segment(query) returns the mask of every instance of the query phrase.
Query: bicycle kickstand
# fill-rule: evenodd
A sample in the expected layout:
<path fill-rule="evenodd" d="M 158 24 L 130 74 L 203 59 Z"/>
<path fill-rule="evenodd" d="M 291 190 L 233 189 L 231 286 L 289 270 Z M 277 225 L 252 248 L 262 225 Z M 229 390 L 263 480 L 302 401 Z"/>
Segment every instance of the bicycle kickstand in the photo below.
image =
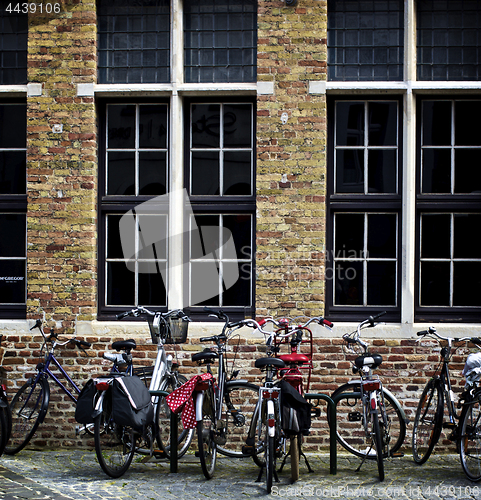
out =
<path fill-rule="evenodd" d="M 261 466 L 260 470 L 257 480 L 256 478 L 256 482 L 261 482 L 262 480 L 263 473 L 265 468 L 265 466 Z M 278 471 L 274 470 L 274 478 L 275 482 L 280 482 L 278 476 L 277 472 Z M 280 468 L 279 471 L 280 473 Z"/>
<path fill-rule="evenodd" d="M 362 459 L 360 464 L 358 468 L 357 468 L 355 472 L 359 472 L 362 466 L 366 460 L 373 448 L 373 444 L 372 443 L 369 449 Z"/>

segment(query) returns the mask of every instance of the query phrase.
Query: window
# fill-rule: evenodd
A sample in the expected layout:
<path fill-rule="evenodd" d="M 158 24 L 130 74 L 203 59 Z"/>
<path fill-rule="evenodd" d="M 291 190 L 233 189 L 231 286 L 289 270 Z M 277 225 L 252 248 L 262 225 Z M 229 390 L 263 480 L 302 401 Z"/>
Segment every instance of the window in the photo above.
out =
<path fill-rule="evenodd" d="M 189 292 L 191 303 L 197 306 L 217 306 L 233 312 L 244 312 L 244 308 L 253 308 L 253 255 L 255 199 L 254 186 L 254 147 L 255 141 L 254 102 L 207 102 L 192 101 L 188 109 L 188 119 L 187 142 L 189 146 L 189 164 L 187 174 L 191 204 L 194 212 L 191 224 L 200 233 L 201 245 L 192 245 L 196 231 L 191 231 Z M 231 237 L 232 247 L 227 245 Z M 210 290 L 206 298 L 206 287 Z"/>
<path fill-rule="evenodd" d="M 333 171 L 329 181 L 329 202 L 330 242 L 328 284 L 326 292 L 331 304 L 330 317 L 336 312 L 342 313 L 354 307 L 389 308 L 394 312 L 398 311 L 399 275 L 399 233 L 401 210 L 399 157 L 401 140 L 400 127 L 401 106 L 399 100 L 363 100 L 335 99 L 330 105 L 329 114 L 334 117 L 330 131 Z"/>
<path fill-rule="evenodd" d="M 478 227 L 481 220 L 481 139 L 472 125 L 471 116 L 481 109 L 481 99 L 438 99 L 426 98 L 419 101 L 418 114 L 421 118 L 419 125 L 418 182 L 418 226 L 419 269 L 418 310 L 420 315 L 427 318 L 437 315 L 473 317 L 474 308 L 481 306 L 481 299 L 478 291 L 481 284 L 481 253 L 473 238 L 473 230 Z"/>
<path fill-rule="evenodd" d="M 0 11 L 0 54 L 1 60 L 0 85 L 27 84 L 27 48 L 28 26 L 28 18 L 26 14 L 12 13 L 6 12 L 3 8 Z"/>
<path fill-rule="evenodd" d="M 253 0 L 211 0 L 207 2 L 201 2 L 194 0 L 184 0 L 184 37 L 185 59 L 185 81 L 190 83 L 195 82 L 252 82 L 256 81 L 257 33 L 257 2 Z"/>
<path fill-rule="evenodd" d="M 146 0 L 142 2 L 133 2 L 129 0 L 99 0 L 98 5 L 98 79 L 100 83 L 165 83 L 170 81 L 170 0 Z"/>
<path fill-rule="evenodd" d="M 329 61 L 328 78 L 332 81 L 336 80 L 345 81 L 374 81 L 403 80 L 403 2 L 398 0 L 378 1 L 368 0 L 328 0 L 328 57 Z"/>
<path fill-rule="evenodd" d="M 409 324 L 426 321 L 476 322 L 481 320 L 479 295 L 481 254 L 470 240 L 481 219 L 481 142 L 472 118 L 481 112 L 480 55 L 480 28 L 481 2 L 468 0 L 442 2 L 415 0 L 407 2 L 358 0 L 354 1 L 328 1 L 328 81 L 326 85 L 328 108 L 328 197 L 326 313 L 335 320 L 364 318 L 366 313 L 387 310 L 389 319 Z M 386 42 L 377 48 L 382 36 Z"/>
<path fill-rule="evenodd" d="M 26 210 L 27 206 L 26 187 L 26 105 L 22 103 L 0 103 L 0 233 L 8 236 L 1 239 L 0 244 L 0 317 L 17 318 L 25 317 L 26 311 Z"/>

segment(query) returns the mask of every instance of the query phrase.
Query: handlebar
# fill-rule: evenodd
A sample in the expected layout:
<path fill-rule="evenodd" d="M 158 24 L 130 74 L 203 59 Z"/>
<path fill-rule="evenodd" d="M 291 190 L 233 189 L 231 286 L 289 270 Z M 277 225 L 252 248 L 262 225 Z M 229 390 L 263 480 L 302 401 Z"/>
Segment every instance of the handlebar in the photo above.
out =
<path fill-rule="evenodd" d="M 129 316 L 138 317 L 143 314 L 150 316 L 160 315 L 164 318 L 175 317 L 175 316 L 181 318 L 186 321 L 190 321 L 190 318 L 185 314 L 183 310 L 177 309 L 170 310 L 164 313 L 152 311 L 142 306 L 140 306 L 127 311 L 123 312 L 117 315 L 116 318 L 117 320 L 121 320 Z"/>
<path fill-rule="evenodd" d="M 354 344 L 358 344 L 363 348 L 364 352 L 367 352 L 368 344 L 361 340 L 360 337 L 361 330 L 364 328 L 371 328 L 377 326 L 376 320 L 385 315 L 387 311 L 384 311 L 374 316 L 370 316 L 365 320 L 359 323 L 355 331 L 347 334 L 344 334 L 342 338 L 347 343 L 347 348 L 353 351 Z"/>
<path fill-rule="evenodd" d="M 447 341 L 450 346 L 454 342 L 458 342 L 469 341 L 481 348 L 481 340 L 477 337 L 464 337 L 460 338 L 446 337 L 439 334 L 434 326 L 430 326 L 427 330 L 417 332 L 417 336 L 421 337 L 430 336 L 437 338 L 437 339 Z"/>
<path fill-rule="evenodd" d="M 34 325 L 30 328 L 30 332 L 36 328 L 38 328 L 43 337 L 45 342 L 49 342 L 56 346 L 56 345 L 63 346 L 71 342 L 79 349 L 84 350 L 91 347 L 93 345 L 89 342 L 85 341 L 76 339 L 75 336 L 69 339 L 62 343 L 55 342 L 58 338 L 58 334 L 54 333 L 52 328 L 49 337 L 47 338 L 42 327 L 42 320 L 37 319 Z"/>

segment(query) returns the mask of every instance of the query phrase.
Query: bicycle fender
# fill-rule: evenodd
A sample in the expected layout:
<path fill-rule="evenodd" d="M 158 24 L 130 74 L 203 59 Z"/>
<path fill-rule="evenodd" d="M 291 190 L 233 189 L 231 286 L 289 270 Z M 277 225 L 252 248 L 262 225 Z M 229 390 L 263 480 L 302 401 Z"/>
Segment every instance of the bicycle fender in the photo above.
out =
<path fill-rule="evenodd" d="M 272 400 L 268 400 L 267 403 L 267 419 L 274 419 L 275 417 L 275 410 L 274 403 Z M 274 425 L 272 426 L 268 425 L 268 433 L 269 437 L 275 437 L 276 428 L 274 423 Z"/>
<path fill-rule="evenodd" d="M 40 379 L 39 382 L 42 386 L 42 388 L 45 392 L 45 395 L 44 404 L 40 411 L 39 419 L 39 423 L 43 423 L 44 420 L 49 406 L 50 394 L 50 388 L 49 384 L 46 379 Z"/>
<path fill-rule="evenodd" d="M 8 407 L 8 403 L 2 399 L 0 399 L 0 407 L 2 408 L 6 408 Z"/>
<path fill-rule="evenodd" d="M 202 408 L 203 410 L 204 391 L 202 391 L 196 393 L 195 406 L 196 416 L 196 420 L 197 422 L 202 420 L 203 419 L 203 415 Z"/>
<path fill-rule="evenodd" d="M 92 413 L 92 418 L 94 418 L 101 414 L 103 410 L 103 402 L 107 391 L 98 391 L 96 392 L 101 394 L 100 395 L 96 401 L 94 409 Z"/>

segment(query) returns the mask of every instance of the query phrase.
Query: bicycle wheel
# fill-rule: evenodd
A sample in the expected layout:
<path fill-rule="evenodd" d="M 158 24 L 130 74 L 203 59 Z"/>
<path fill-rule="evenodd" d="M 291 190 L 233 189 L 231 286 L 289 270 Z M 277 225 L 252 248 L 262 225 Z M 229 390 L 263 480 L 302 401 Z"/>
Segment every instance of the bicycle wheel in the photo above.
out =
<path fill-rule="evenodd" d="M 259 396 L 259 386 L 245 382 L 237 382 L 233 381 L 226 383 L 222 408 L 222 415 L 221 419 L 225 428 L 227 441 L 223 446 L 217 445 L 218 452 L 224 455 L 235 458 L 248 456 L 241 450 L 245 444 L 249 429 Z"/>
<path fill-rule="evenodd" d="M 300 454 L 301 436 L 296 434 L 290 436 L 290 450 L 291 472 L 291 481 L 292 483 L 296 482 L 299 478 L 299 460 Z"/>
<path fill-rule="evenodd" d="M 371 419 L 371 430 L 373 442 L 375 449 L 379 475 L 380 481 L 384 481 L 384 463 L 383 458 L 384 454 L 383 445 L 383 439 L 381 433 L 380 421 L 381 417 L 377 410 L 372 410 L 370 415 Z"/>
<path fill-rule="evenodd" d="M 336 406 L 337 414 L 337 440 L 347 451 L 361 458 L 365 457 L 369 449 L 371 444 L 366 436 L 363 420 L 363 410 L 362 401 L 358 398 L 353 397 L 351 398 L 344 398 L 339 401 Z M 382 425 L 381 433 L 384 437 L 384 441 L 389 443 L 389 448 L 392 453 L 396 452 L 402 445 L 404 441 L 406 433 L 406 424 L 403 411 L 395 397 L 386 392 L 383 387 L 383 393 L 387 424 L 387 428 L 384 428 L 384 422 L 379 423 Z M 354 392 L 360 392 L 360 384 L 356 383 L 352 384 L 348 383 L 341 386 L 330 396 L 334 398 L 340 394 L 348 394 Z M 328 422 L 330 422 L 329 412 L 328 414 Z M 375 458 L 373 455 L 366 458 Z M 384 456 L 387 459 L 387 451 Z"/>
<path fill-rule="evenodd" d="M 2 455 L 5 448 L 8 436 L 8 428 L 6 412 L 7 408 L 2 406 L 0 408 L 0 456 Z"/>
<path fill-rule="evenodd" d="M 481 396 L 481 390 L 474 394 L 474 400 L 466 405 L 463 410 L 459 424 L 460 428 L 460 458 L 463 469 L 467 477 L 472 481 L 476 482 L 481 480 L 481 404 L 480 400 Z"/>
<path fill-rule="evenodd" d="M 35 433 L 38 426 L 43 420 L 47 412 L 49 401 L 49 387 L 46 379 L 40 378 L 36 384 L 33 379 L 24 384 L 15 395 L 10 405 L 11 415 L 11 427 L 10 438 L 4 449 L 5 454 L 13 455 L 23 449 L 29 442 Z"/>
<path fill-rule="evenodd" d="M 103 408 L 102 413 L 97 416 L 94 421 L 94 435 L 96 456 L 101 467 L 108 476 L 115 478 L 119 477 L 127 471 L 132 461 L 135 450 L 135 442 L 133 428 L 124 426 L 117 425 L 112 418 L 112 407 L 110 394 L 107 394 L 103 402 Z"/>
<path fill-rule="evenodd" d="M 169 459 L 170 457 L 170 449 L 171 445 L 170 440 L 170 422 L 171 414 L 170 409 L 164 397 L 160 397 L 156 409 L 156 421 L 158 428 L 157 441 L 158 445 L 164 452 Z M 182 423 L 180 416 L 178 419 L 178 458 L 181 458 L 187 451 L 192 441 L 194 432 L 194 429 L 184 429 Z M 187 378 L 182 375 L 178 374 L 175 378 L 169 379 L 164 390 L 170 393 L 182 385 L 187 382 Z"/>
<path fill-rule="evenodd" d="M 425 463 L 431 454 L 439 438 L 442 431 L 442 425 L 444 406 L 444 396 L 439 384 L 435 380 L 430 380 L 426 385 L 420 398 L 418 405 L 414 422 L 412 437 L 412 447 L 413 459 L 416 463 L 421 464 Z"/>
<path fill-rule="evenodd" d="M 204 476 L 208 479 L 212 478 L 214 473 L 217 455 L 217 446 L 215 440 L 216 423 L 215 418 L 215 397 L 212 385 L 209 384 L 209 388 L 203 393 L 203 397 L 202 420 L 197 421 L 198 454 Z"/>
<path fill-rule="evenodd" d="M 266 483 L 267 493 L 270 494 L 272 490 L 273 478 L 276 466 L 275 439 L 273 436 L 270 436 L 266 433 L 267 444 L 265 448 L 266 478 Z"/>

